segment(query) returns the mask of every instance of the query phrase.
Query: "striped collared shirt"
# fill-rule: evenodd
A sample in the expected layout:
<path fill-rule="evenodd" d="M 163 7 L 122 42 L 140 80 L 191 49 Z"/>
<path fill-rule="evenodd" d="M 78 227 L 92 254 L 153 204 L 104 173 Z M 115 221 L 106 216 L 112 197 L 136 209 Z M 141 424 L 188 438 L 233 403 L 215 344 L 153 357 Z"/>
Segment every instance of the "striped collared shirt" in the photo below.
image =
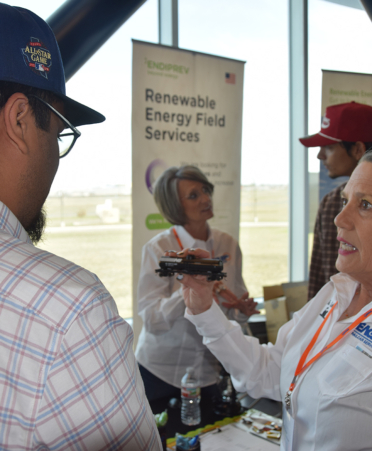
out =
<path fill-rule="evenodd" d="M 144 394 L 143 385 L 132 350 L 133 333 L 130 327 L 118 314 L 114 300 L 96 276 L 88 271 L 68 261 L 34 247 L 20 223 L 8 208 L 0 202 L 0 440 L 0 450 L 115 450 L 160 450 L 161 446 L 152 414 Z"/>

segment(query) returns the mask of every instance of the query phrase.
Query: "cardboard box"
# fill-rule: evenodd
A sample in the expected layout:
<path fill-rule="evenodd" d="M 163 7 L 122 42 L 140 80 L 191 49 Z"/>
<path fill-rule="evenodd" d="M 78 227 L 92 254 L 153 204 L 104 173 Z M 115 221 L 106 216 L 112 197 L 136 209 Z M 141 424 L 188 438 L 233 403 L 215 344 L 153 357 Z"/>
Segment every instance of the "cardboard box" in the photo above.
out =
<path fill-rule="evenodd" d="M 306 305 L 307 301 L 308 289 L 308 282 L 298 282 L 294 283 L 286 283 L 282 284 L 282 285 L 286 299 L 289 320 L 293 317 L 293 313 L 299 310 Z"/>
<path fill-rule="evenodd" d="M 288 315 L 285 296 L 275 298 L 264 302 L 265 306 L 266 314 L 266 323 L 267 335 L 268 341 L 274 344 L 280 327 L 288 321 Z"/>
<path fill-rule="evenodd" d="M 294 312 L 302 308 L 307 303 L 307 298 L 308 282 L 298 282 L 296 283 L 284 283 L 281 285 L 263 287 L 264 295 L 264 301 L 266 313 L 266 324 L 268 341 L 274 344 L 280 327 L 292 318 Z"/>

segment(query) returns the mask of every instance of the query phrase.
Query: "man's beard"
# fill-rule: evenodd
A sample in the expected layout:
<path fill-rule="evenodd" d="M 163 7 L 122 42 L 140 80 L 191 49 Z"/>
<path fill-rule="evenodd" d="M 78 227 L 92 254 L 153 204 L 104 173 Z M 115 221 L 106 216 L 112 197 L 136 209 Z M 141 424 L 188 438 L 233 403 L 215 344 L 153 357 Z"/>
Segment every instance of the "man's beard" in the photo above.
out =
<path fill-rule="evenodd" d="M 45 228 L 46 222 L 46 214 L 44 208 L 42 208 L 38 214 L 27 228 L 26 231 L 27 232 L 29 237 L 35 246 L 41 239 Z"/>

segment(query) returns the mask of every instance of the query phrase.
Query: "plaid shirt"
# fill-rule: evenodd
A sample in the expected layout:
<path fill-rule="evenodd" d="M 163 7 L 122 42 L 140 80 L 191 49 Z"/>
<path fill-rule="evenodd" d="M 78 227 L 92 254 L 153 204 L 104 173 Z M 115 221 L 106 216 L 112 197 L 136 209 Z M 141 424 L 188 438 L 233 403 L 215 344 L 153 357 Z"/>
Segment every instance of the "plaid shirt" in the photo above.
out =
<path fill-rule="evenodd" d="M 144 390 L 132 349 L 133 332 L 127 323 L 118 316 L 115 302 L 96 276 L 72 263 L 33 246 L 21 224 L 6 206 L 0 202 L 0 442 L 0 450 L 69 450 L 90 451 L 123 449 L 132 451 L 145 450 L 161 450 L 161 445 L 152 414 L 144 394 Z"/>
<path fill-rule="evenodd" d="M 345 188 L 346 182 L 330 192 L 322 199 L 318 211 L 314 231 L 314 238 L 309 277 L 308 300 L 312 299 L 318 292 L 330 279 L 330 277 L 338 272 L 335 265 L 338 255 L 339 243 L 337 240 L 337 229 L 334 223 L 335 218 L 342 208 L 341 195 L 341 191 Z"/>

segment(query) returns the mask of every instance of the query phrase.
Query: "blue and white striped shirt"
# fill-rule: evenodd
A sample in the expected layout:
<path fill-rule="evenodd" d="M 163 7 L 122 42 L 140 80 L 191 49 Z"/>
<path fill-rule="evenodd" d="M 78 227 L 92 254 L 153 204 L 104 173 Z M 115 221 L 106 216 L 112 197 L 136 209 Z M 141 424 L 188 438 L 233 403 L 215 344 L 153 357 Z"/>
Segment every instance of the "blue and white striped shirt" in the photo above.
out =
<path fill-rule="evenodd" d="M 118 314 L 114 300 L 96 276 L 88 271 L 68 261 L 34 247 L 20 223 L 8 208 L 0 201 L 0 450 L 120 450 L 160 450 L 161 446 L 152 414 L 147 401 L 132 349 L 133 333 L 130 327 Z"/>

